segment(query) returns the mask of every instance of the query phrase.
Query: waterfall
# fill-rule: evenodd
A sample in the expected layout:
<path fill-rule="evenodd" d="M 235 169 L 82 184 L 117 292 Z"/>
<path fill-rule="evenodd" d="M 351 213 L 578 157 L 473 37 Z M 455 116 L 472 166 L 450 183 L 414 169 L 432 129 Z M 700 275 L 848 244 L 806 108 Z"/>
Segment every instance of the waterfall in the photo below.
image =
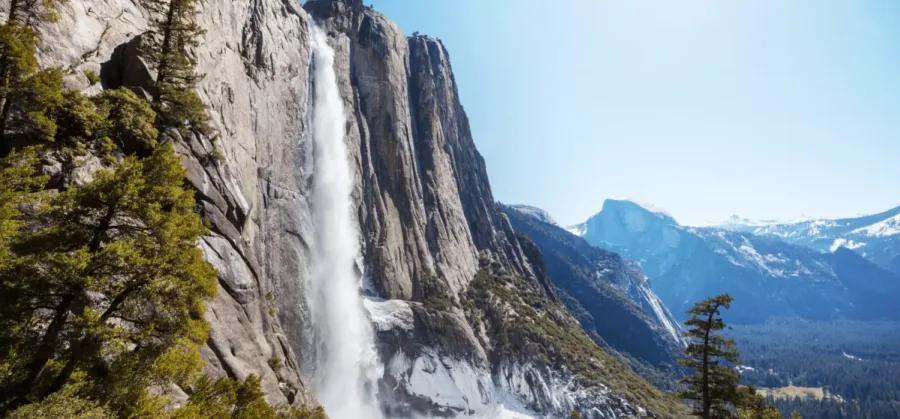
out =
<path fill-rule="evenodd" d="M 312 197 L 312 210 L 315 227 L 315 240 L 312 251 L 312 268 L 307 297 L 311 318 L 314 347 L 312 374 L 314 392 L 329 416 L 334 419 L 382 418 L 377 399 L 377 380 L 382 376 L 383 368 L 375 351 L 373 329 L 363 306 L 360 291 L 360 275 L 355 265 L 359 254 L 359 234 L 351 197 L 353 183 L 346 146 L 344 142 L 346 119 L 334 69 L 334 52 L 327 42 L 327 35 L 319 28 L 313 25 L 312 40 L 314 75 L 313 136 L 314 150 L 314 171 Z"/>

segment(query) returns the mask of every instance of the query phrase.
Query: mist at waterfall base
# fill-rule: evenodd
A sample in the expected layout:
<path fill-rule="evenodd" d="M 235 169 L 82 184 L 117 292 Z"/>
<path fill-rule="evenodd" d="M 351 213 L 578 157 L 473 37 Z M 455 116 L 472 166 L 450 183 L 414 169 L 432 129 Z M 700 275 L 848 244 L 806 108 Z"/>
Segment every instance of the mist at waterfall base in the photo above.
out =
<path fill-rule="evenodd" d="M 373 330 L 362 305 L 359 287 L 360 276 L 355 268 L 359 250 L 359 235 L 352 209 L 351 192 L 353 184 L 344 137 L 346 118 L 333 67 L 335 51 L 328 45 L 326 33 L 314 25 L 312 32 L 312 46 L 314 65 L 314 97 L 313 120 L 314 172 L 312 209 L 315 228 L 315 241 L 312 252 L 312 270 L 308 298 L 314 344 L 313 387 L 318 400 L 332 419 L 382 418 L 377 399 L 377 380 L 382 376 L 383 370 L 374 346 Z"/>

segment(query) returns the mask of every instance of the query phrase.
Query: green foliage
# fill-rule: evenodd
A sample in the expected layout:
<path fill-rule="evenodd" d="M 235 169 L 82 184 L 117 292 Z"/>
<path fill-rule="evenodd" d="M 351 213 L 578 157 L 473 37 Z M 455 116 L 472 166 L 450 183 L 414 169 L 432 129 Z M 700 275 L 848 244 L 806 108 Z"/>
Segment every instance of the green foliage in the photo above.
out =
<path fill-rule="evenodd" d="M 900 370 L 900 321 L 858 321 L 838 320 L 813 322 L 790 318 L 778 318 L 756 325 L 734 325 L 732 333 L 740 349 L 743 362 L 755 368 L 742 372 L 742 381 L 759 387 L 774 388 L 793 386 L 822 388 L 825 397 L 821 399 L 800 397 L 777 397 L 773 403 L 783 412 L 798 410 L 804 417 L 830 419 L 849 417 L 866 417 L 877 418 L 900 417 Z"/>
<path fill-rule="evenodd" d="M 426 271 L 420 274 L 416 286 L 416 294 L 418 299 L 423 302 L 424 306 L 429 309 L 437 311 L 450 311 L 455 305 L 455 300 L 445 282 L 441 280 L 432 273 Z"/>
<path fill-rule="evenodd" d="M 60 104 L 62 87 L 61 71 L 54 69 L 40 71 L 35 55 L 38 41 L 36 27 L 44 22 L 56 21 L 56 9 L 61 2 L 57 0 L 29 1 L 23 0 L 12 0 L 10 4 L 6 22 L 0 25 L 0 138 L 7 140 L 7 132 L 11 131 L 18 135 L 34 135 L 38 140 L 49 141 L 55 133 L 56 125 L 47 113 Z"/>
<path fill-rule="evenodd" d="M 570 412 L 570 419 L 582 419 L 582 414 L 574 410 Z"/>
<path fill-rule="evenodd" d="M 58 194 L 35 218 L 36 230 L 14 246 L 19 260 L 0 274 L 0 296 L 12 302 L 2 314 L 20 326 L 3 332 L 8 339 L 6 354 L 16 354 L 0 360 L 7 370 L 22 372 L 2 383 L 6 395 L 38 401 L 66 385 L 75 371 L 84 371 L 93 382 L 95 392 L 117 410 L 126 409 L 141 397 L 146 387 L 186 378 L 202 366 L 196 347 L 206 341 L 203 301 L 215 295 L 217 275 L 196 246 L 198 238 L 205 230 L 193 210 L 193 194 L 181 187 L 185 175 L 170 145 L 159 148 L 143 161 L 131 156 L 116 164 L 112 170 L 97 171 L 93 183 Z M 45 324 L 46 328 L 20 327 Z M 94 377 L 97 371 L 113 372 Z"/>
<path fill-rule="evenodd" d="M 157 144 L 158 131 L 153 124 L 156 115 L 149 103 L 127 89 L 116 89 L 114 90 L 106 90 L 95 97 L 94 101 L 102 114 L 106 116 L 107 123 L 104 127 L 103 135 L 127 153 L 134 152 L 145 153 L 155 148 Z"/>
<path fill-rule="evenodd" d="M 88 148 L 104 151 L 110 151 L 116 147 L 127 154 L 149 155 L 157 144 L 158 132 L 153 124 L 156 115 L 149 103 L 126 88 L 106 90 L 91 98 L 76 90 L 67 90 L 62 93 L 61 105 L 51 113 L 53 119 L 59 127 L 52 139 L 56 148 L 64 150 L 71 154 L 78 155 L 84 154 Z"/>
<path fill-rule="evenodd" d="M 157 115 L 157 126 L 162 130 L 173 128 L 182 130 L 186 127 L 205 133 L 210 132 L 209 119 L 205 106 L 193 90 L 200 77 L 195 70 L 195 62 L 188 51 L 198 45 L 198 40 L 203 31 L 196 22 L 197 0 L 143 0 L 144 5 L 150 13 L 150 30 L 142 42 L 142 52 L 157 71 L 156 89 L 153 102 Z"/>
<path fill-rule="evenodd" d="M 303 405 L 298 408 L 294 407 L 279 410 L 279 417 L 285 419 L 326 419 L 328 418 L 322 406 L 310 407 Z"/>
<path fill-rule="evenodd" d="M 10 85 L 10 90 L 6 96 L 10 109 L 6 110 L 4 116 L 5 128 L 4 132 L 20 138 L 28 138 L 36 142 L 48 142 L 53 141 L 58 126 L 53 116 L 53 112 L 62 108 L 65 100 L 63 96 L 62 72 L 58 69 L 47 69 L 25 76 Z"/>
<path fill-rule="evenodd" d="M 57 11 L 59 6 L 67 2 L 64 0 L 14 0 L 10 2 L 10 7 L 8 11 L 7 20 L 12 21 L 22 22 L 31 28 L 35 28 L 41 23 L 55 23 L 58 19 Z"/>
<path fill-rule="evenodd" d="M 310 408 L 306 406 L 294 407 L 280 406 L 276 408 L 271 406 L 266 402 L 260 385 L 261 379 L 251 373 L 242 384 L 228 378 L 221 378 L 214 381 L 207 376 L 202 375 L 193 383 L 191 393 L 186 404 L 182 407 L 172 412 L 171 417 L 175 419 L 219 419 L 223 418 L 246 419 L 328 419 L 321 407 L 315 408 Z"/>
<path fill-rule="evenodd" d="M 276 355 L 274 355 L 269 359 L 268 364 L 274 371 L 278 371 L 281 368 L 282 364 L 281 358 Z"/>
<path fill-rule="evenodd" d="M 755 389 L 751 386 L 740 387 L 736 390 L 735 405 L 738 419 L 782 419 L 783 415 L 774 405 L 767 403 L 766 398 L 757 393 Z M 791 419 L 802 419 L 797 411 L 791 415 Z"/>
<path fill-rule="evenodd" d="M 665 417 L 677 417 L 682 415 L 682 406 L 627 369 L 601 348 L 585 333 L 560 302 L 547 299 L 540 285 L 528 282 L 516 275 L 485 261 L 466 292 L 462 304 L 468 321 L 475 327 L 484 327 L 486 335 L 493 337 L 485 346 L 493 349 L 495 355 L 518 358 L 529 358 L 554 368 L 565 367 L 575 374 L 577 380 L 586 385 L 602 385 L 617 389 L 630 401 Z"/>
<path fill-rule="evenodd" d="M 6 136 L 7 130 L 11 129 L 20 134 L 33 134 L 43 140 L 48 140 L 54 135 L 56 126 L 47 114 L 48 110 L 59 103 L 61 89 L 61 71 L 53 69 L 46 71 L 40 71 L 35 55 L 37 47 L 38 37 L 36 27 L 45 22 L 53 22 L 57 19 L 56 10 L 62 0 L 11 0 L 6 20 L 0 27 L 0 140 L 7 140 Z"/>
<path fill-rule="evenodd" d="M 200 235 L 208 231 L 195 211 L 194 194 L 184 188 L 185 174 L 171 144 L 158 146 L 159 129 L 174 128 L 208 132 L 208 118 L 201 99 L 191 90 L 198 78 L 186 50 L 197 45 L 196 0 L 149 0 L 167 12 L 163 21 L 156 14 L 154 34 L 166 39 L 153 54 L 160 76 L 153 105 L 128 90 L 107 90 L 93 97 L 63 87 L 61 69 L 40 69 L 36 59 L 37 25 L 54 20 L 59 0 L 12 0 L 7 20 L 0 28 L 0 133 L 8 149 L 14 140 L 22 144 L 44 143 L 69 161 L 87 152 L 125 151 L 126 158 L 107 153 L 106 168 L 95 173 L 90 183 L 52 195 L 41 191 L 48 179 L 35 173 L 40 150 L 31 148 L 0 158 L 0 302 L 0 399 L 0 416 L 18 418 L 32 417 L 101 418 L 111 417 L 258 418 L 325 419 L 322 409 L 274 407 L 265 402 L 258 377 L 251 375 L 242 384 L 227 378 L 213 381 L 201 373 L 203 363 L 198 349 L 208 336 L 204 303 L 217 293 L 217 272 L 206 262 L 197 246 Z M 149 391 L 174 383 L 193 390 L 186 406 L 169 412 L 170 397 Z M 96 72 L 84 72 L 93 85 L 100 81 Z M 282 366 L 277 355 L 269 361 L 274 370 Z"/>
<path fill-rule="evenodd" d="M 61 93 L 62 99 L 59 106 L 52 111 L 51 115 L 58 127 L 53 137 L 49 138 L 48 141 L 53 141 L 55 146 L 73 151 L 77 155 L 83 154 L 85 145 L 91 144 L 98 138 L 103 136 L 108 122 L 103 110 L 98 108 L 96 101 L 76 90 L 68 90 Z"/>
<path fill-rule="evenodd" d="M 39 190 L 46 181 L 46 177 L 37 175 L 35 168 L 37 161 L 37 150 L 32 147 L 21 152 L 13 152 L 0 160 L 0 270 L 7 269 L 16 257 L 11 250 L 12 244 L 20 239 L 25 222 L 22 218 L 21 206 L 39 203 L 42 197 Z"/>
<path fill-rule="evenodd" d="M 213 147 L 211 151 L 207 155 L 205 160 L 203 163 L 206 165 L 212 165 L 220 163 L 225 160 L 225 156 L 223 152 L 213 143 Z"/>
<path fill-rule="evenodd" d="M 424 306 L 430 309 L 438 311 L 449 311 L 453 308 L 453 304 L 450 299 L 443 297 L 430 297 L 424 302 Z"/>
<path fill-rule="evenodd" d="M 79 394 L 85 387 L 82 377 L 65 386 L 59 391 L 52 394 L 40 402 L 27 405 L 13 411 L 7 418 L 14 419 L 51 418 L 94 419 L 105 419 L 113 416 L 112 412 L 97 402 L 83 397 Z"/>
<path fill-rule="evenodd" d="M 729 404 L 737 400 L 737 388 L 739 376 L 732 366 L 740 363 L 734 340 L 725 338 L 719 334 L 726 326 L 721 318 L 721 310 L 729 308 L 734 299 L 727 294 L 709 298 L 696 304 L 686 312 L 692 317 L 685 322 L 687 329 L 685 336 L 689 341 L 685 353 L 687 358 L 678 360 L 679 365 L 695 370 L 695 373 L 682 379 L 681 382 L 687 385 L 687 389 L 680 393 L 681 398 L 694 401 L 694 415 L 707 419 L 716 418 L 730 418 Z"/>
<path fill-rule="evenodd" d="M 91 85 L 95 85 L 101 81 L 99 74 L 92 70 L 85 70 L 83 73 L 88 80 Z"/>

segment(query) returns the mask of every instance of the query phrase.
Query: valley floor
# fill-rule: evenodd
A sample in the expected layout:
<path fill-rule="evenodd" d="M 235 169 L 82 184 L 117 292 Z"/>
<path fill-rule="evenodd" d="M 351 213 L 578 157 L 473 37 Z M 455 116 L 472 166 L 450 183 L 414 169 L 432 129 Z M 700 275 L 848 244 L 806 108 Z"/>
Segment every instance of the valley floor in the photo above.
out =
<path fill-rule="evenodd" d="M 806 418 L 900 418 L 900 322 L 857 322 L 849 321 L 809 322 L 797 320 L 778 320 L 759 325 L 732 326 L 733 334 L 741 353 L 742 365 L 742 382 L 759 387 L 763 393 L 775 400 L 775 404 L 785 413 L 797 409 Z"/>

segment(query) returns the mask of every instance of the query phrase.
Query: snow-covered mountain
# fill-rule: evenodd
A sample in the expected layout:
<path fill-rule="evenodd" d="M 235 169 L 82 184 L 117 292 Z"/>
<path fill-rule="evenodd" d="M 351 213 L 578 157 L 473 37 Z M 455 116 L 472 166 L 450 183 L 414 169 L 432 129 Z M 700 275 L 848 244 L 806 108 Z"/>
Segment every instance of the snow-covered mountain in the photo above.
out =
<path fill-rule="evenodd" d="M 782 219 L 759 220 L 742 217 L 737 215 L 733 215 L 725 220 L 720 222 L 697 225 L 694 226 L 698 227 L 714 227 L 744 232 L 752 232 L 761 227 L 765 227 L 775 225 L 800 223 L 813 219 L 809 217 L 801 217 L 797 219 L 786 220 Z"/>
<path fill-rule="evenodd" d="M 900 303 L 900 276 L 879 267 L 843 246 L 833 252 L 823 251 L 789 242 L 773 230 L 757 234 L 712 227 L 688 227 L 679 225 L 670 214 L 626 200 L 607 200 L 600 213 L 570 230 L 578 231 L 590 243 L 619 253 L 629 259 L 638 260 L 649 277 L 655 292 L 678 317 L 695 302 L 711 295 L 729 293 L 739 300 L 728 313 L 734 322 L 759 322 L 776 315 L 793 315 L 810 319 L 848 318 L 865 319 L 896 316 L 895 304 Z M 851 231 L 870 226 L 888 217 L 868 223 L 862 222 L 847 227 Z M 866 229 L 882 234 L 891 230 L 887 227 Z M 815 222 L 810 221 L 806 232 L 811 233 Z"/>
<path fill-rule="evenodd" d="M 737 231 L 751 232 L 756 235 L 775 237 L 790 243 L 810 247 L 817 250 L 833 252 L 842 247 L 852 250 L 883 268 L 900 273 L 900 206 L 878 214 L 845 219 L 816 219 L 788 222 L 759 223 L 757 222 L 741 223 L 734 222 L 721 224 L 721 228 Z"/>

